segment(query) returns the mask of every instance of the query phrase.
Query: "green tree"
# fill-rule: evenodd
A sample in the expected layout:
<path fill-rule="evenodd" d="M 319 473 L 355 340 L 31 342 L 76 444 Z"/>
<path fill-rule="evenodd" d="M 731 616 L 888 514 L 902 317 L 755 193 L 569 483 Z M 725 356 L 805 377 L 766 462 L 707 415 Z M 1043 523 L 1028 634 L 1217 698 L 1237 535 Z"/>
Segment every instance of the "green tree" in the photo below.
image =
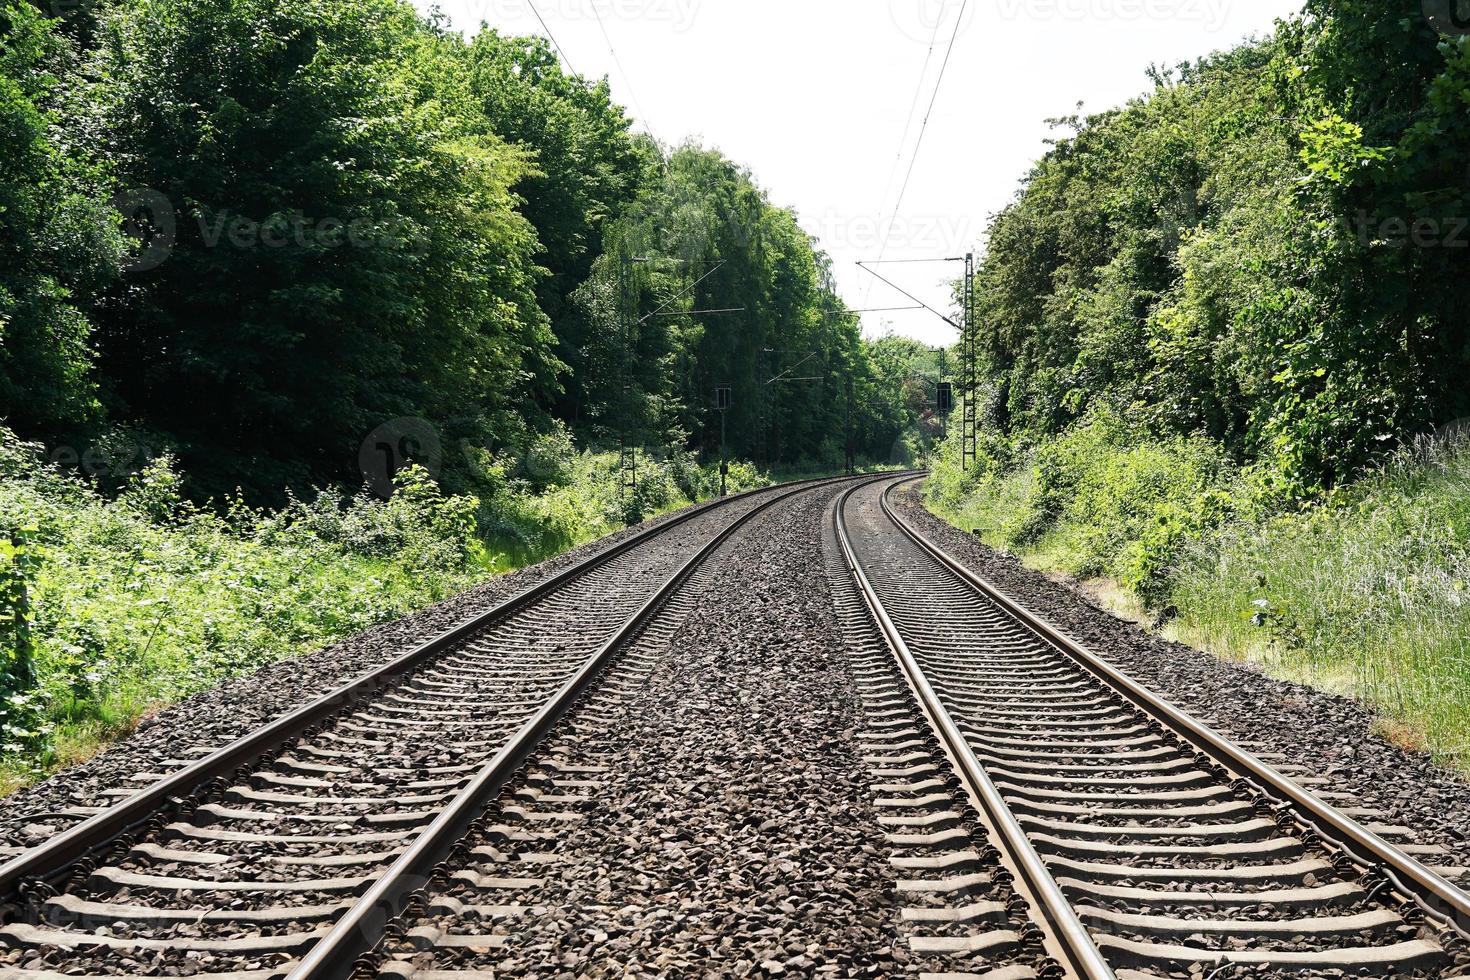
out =
<path fill-rule="evenodd" d="M 0 415 L 17 429 L 37 436 L 70 436 L 96 422 L 101 411 L 96 395 L 91 310 L 97 294 L 115 274 L 122 244 L 109 208 L 107 174 L 65 124 L 75 93 L 71 79 L 73 56 L 71 48 L 28 3 L 0 3 L 0 192 Z"/>
<path fill-rule="evenodd" d="M 829 261 L 788 210 L 774 206 L 749 172 L 716 152 L 689 143 L 670 155 L 660 177 L 610 228 L 608 248 L 579 297 L 594 328 L 588 347 L 588 407 L 582 432 L 593 438 L 612 438 L 629 428 L 640 443 L 687 444 L 708 454 L 716 452 L 721 422 L 712 402 L 717 385 L 731 385 L 734 405 L 727 418 L 730 453 L 771 463 L 841 465 L 848 377 L 861 386 L 869 369 L 856 319 L 838 315 L 844 307 L 832 283 Z M 631 295 L 619 298 L 619 281 L 631 282 Z M 623 342 L 632 319 L 631 344 Z"/>
<path fill-rule="evenodd" d="M 632 136 L 624 109 L 613 102 L 606 79 L 592 84 L 563 71 L 547 40 L 537 37 L 510 37 L 484 27 L 463 52 L 468 64 L 468 83 L 495 134 L 528 151 L 532 164 L 513 188 L 524 201 L 519 210 L 535 227 L 542 246 L 536 260 L 550 273 L 537 284 L 537 297 L 557 333 L 557 356 L 569 366 L 557 404 L 558 412 L 570 421 L 578 420 L 587 402 L 586 377 L 590 368 L 591 321 L 570 297 L 587 280 L 602 249 L 604 228 L 656 177 L 657 148 Z"/>
<path fill-rule="evenodd" d="M 95 66 L 99 124 L 125 187 L 161 195 L 176 232 L 116 297 L 102 330 L 104 366 L 121 413 L 172 434 L 196 486 L 216 493 L 240 484 L 259 497 L 324 480 L 357 481 L 358 446 L 375 426 L 399 416 L 422 416 L 435 426 L 458 462 L 458 446 L 513 441 L 524 427 L 527 406 L 556 383 L 551 331 L 535 300 L 535 231 L 517 211 L 511 188 L 528 172 L 525 154 L 492 135 L 461 71 L 456 39 L 427 24 L 399 0 L 328 0 L 297 6 L 258 0 L 137 0 L 106 18 Z"/>
<path fill-rule="evenodd" d="M 1224 442 L 1238 460 L 1257 460 L 1278 477 L 1287 496 L 1309 495 L 1351 476 L 1399 439 L 1469 411 L 1470 335 L 1461 312 L 1470 298 L 1464 272 L 1470 249 L 1467 215 L 1467 43 L 1437 36 L 1415 0 L 1384 5 L 1350 0 L 1309 3 L 1307 17 L 1278 24 L 1275 35 L 1173 70 L 1155 70 L 1153 91 L 1110 113 L 1058 121 L 1070 129 L 1030 173 L 1023 195 L 997 217 L 976 283 L 987 366 L 997 391 L 992 419 L 1025 438 L 1057 433 L 1099 403 L 1157 431 L 1208 434 Z"/>

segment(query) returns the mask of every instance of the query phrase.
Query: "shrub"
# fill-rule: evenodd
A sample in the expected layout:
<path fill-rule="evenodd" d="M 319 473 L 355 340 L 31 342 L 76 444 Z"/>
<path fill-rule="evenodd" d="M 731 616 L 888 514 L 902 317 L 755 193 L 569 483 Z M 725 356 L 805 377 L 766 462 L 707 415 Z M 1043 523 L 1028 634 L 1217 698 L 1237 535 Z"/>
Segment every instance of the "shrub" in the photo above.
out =
<path fill-rule="evenodd" d="M 968 473 L 960 472 L 958 438 L 950 438 L 935 461 L 927 494 L 932 505 L 967 529 L 980 529 L 988 542 L 1004 547 L 1028 547 L 1048 552 L 1073 575 L 1114 577 L 1155 606 L 1166 602 L 1169 573 L 1188 541 L 1225 521 L 1234 510 L 1238 475 L 1216 443 L 1203 437 L 1151 436 L 1100 406 L 1072 428 L 1028 451 L 990 435 L 982 441 L 978 464 Z"/>
<path fill-rule="evenodd" d="M 1423 439 L 1402 450 L 1371 476 L 1305 507 L 1288 504 L 1270 467 L 1235 470 L 1215 443 L 1203 438 L 1153 437 L 1097 410 L 1087 419 L 1000 471 L 984 459 L 978 471 L 962 475 L 950 446 L 936 458 L 927 494 L 933 509 L 963 529 L 981 528 L 992 545 L 1024 548 L 1035 563 L 1081 575 L 1104 574 L 1116 579 L 1154 609 L 1173 608 L 1177 636 L 1226 656 L 1263 662 L 1273 673 L 1366 699 L 1395 719 L 1394 730 L 1468 768 L 1470 749 L 1463 741 L 1470 719 L 1470 482 L 1470 436 Z"/>

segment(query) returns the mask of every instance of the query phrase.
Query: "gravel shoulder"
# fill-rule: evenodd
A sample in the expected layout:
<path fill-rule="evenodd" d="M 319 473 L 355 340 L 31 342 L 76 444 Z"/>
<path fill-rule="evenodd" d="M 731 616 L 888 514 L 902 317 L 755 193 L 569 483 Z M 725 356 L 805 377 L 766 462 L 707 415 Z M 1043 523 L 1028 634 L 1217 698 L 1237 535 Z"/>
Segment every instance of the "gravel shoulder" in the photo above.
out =
<path fill-rule="evenodd" d="M 1026 568 L 1014 557 L 990 549 L 928 511 L 912 485 L 894 494 L 896 507 L 918 527 L 966 566 L 1143 684 L 1238 742 L 1270 744 L 1271 749 L 1325 777 L 1333 789 L 1353 793 L 1360 805 L 1381 809 L 1391 816 L 1382 822 L 1412 827 L 1421 843 L 1442 845 L 1452 856 L 1428 858 L 1427 863 L 1470 868 L 1470 781 L 1435 763 L 1427 754 L 1406 752 L 1374 732 L 1374 712 L 1359 702 L 1268 677 L 1256 668 L 1222 660 L 1212 654 L 1158 637 L 1095 606 L 1080 589 Z"/>
<path fill-rule="evenodd" d="M 660 525 L 685 511 L 675 511 L 578 547 L 539 564 L 491 579 L 479 586 L 399 620 L 374 627 L 313 654 L 274 663 L 168 707 L 143 723 L 136 732 L 85 762 L 59 772 L 48 779 L 0 800 L 0 844 L 12 836 L 2 828 L 45 814 L 81 806 L 102 806 L 112 802 L 102 794 L 139 774 L 159 772 L 166 760 L 177 759 L 182 747 L 219 747 L 404 653 L 422 641 L 496 605 L 549 578 L 573 564 L 603 552 L 644 529 Z"/>

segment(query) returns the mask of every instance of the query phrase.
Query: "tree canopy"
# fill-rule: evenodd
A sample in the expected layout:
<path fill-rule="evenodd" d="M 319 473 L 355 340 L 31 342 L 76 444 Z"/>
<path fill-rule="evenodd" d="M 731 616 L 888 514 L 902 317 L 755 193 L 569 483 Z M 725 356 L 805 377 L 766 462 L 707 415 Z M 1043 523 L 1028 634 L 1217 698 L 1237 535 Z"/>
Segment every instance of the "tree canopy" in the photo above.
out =
<path fill-rule="evenodd" d="M 1155 70 L 1153 91 L 1114 111 L 1056 122 L 1063 133 L 1031 173 L 1021 194 L 995 221 L 977 283 L 981 334 L 990 376 L 990 422 L 1001 430 L 1042 435 L 1057 432 L 1100 402 L 1165 432 L 1204 433 L 1223 441 L 1240 460 L 1261 462 L 1292 496 L 1338 484 L 1401 438 L 1470 412 L 1470 337 L 1465 320 L 1470 232 L 1466 230 L 1470 128 L 1470 49 L 1464 39 L 1440 37 L 1414 0 L 1385 3 L 1314 0 L 1302 18 L 1280 24 L 1272 36 L 1173 70 Z"/>
<path fill-rule="evenodd" d="M 355 484 L 365 440 L 385 426 L 431 444 L 446 481 L 457 489 L 482 479 L 487 460 L 523 449 L 560 419 L 587 443 L 714 450 L 718 429 L 711 403 L 717 383 L 738 389 L 730 424 L 732 450 L 771 462 L 840 461 L 848 378 L 860 388 L 871 374 L 868 349 L 832 289 L 825 255 L 737 164 L 693 144 L 670 151 L 635 133 L 607 84 L 567 73 L 546 41 L 482 29 L 470 41 L 402 0 L 320 0 L 288 6 L 265 0 L 107 0 L 49 22 L 29 4 L 6 4 L 0 53 L 0 204 L 6 219 L 0 238 L 0 415 L 25 436 L 85 442 L 121 426 L 178 455 L 197 497 L 244 492 L 267 503 L 319 483 Z M 866 450 L 882 454 L 897 438 L 895 413 L 880 408 Z"/>

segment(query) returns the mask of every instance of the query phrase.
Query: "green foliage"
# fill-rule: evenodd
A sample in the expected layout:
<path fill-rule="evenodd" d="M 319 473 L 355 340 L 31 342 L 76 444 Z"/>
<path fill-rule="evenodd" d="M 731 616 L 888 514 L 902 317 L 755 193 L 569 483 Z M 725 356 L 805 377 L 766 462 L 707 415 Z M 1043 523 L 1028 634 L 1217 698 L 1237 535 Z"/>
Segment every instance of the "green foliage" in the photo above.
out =
<path fill-rule="evenodd" d="M 38 714 L 34 692 L 37 684 L 32 619 L 31 595 L 41 559 L 33 528 L 19 526 L 0 538 L 0 753 L 21 752 L 46 733 Z"/>
<path fill-rule="evenodd" d="M 272 662 L 310 652 L 465 590 L 494 574 L 538 560 L 619 529 L 633 508 L 648 517 L 718 493 L 719 469 L 682 452 L 640 460 L 639 483 L 632 501 L 620 494 L 617 454 L 579 452 L 563 427 L 555 427 L 522 458 L 503 457 L 484 466 L 490 497 L 446 494 L 421 466 L 398 471 L 390 499 L 329 489 L 266 511 L 235 497 L 220 508 L 204 508 L 186 499 L 174 458 L 160 456 L 129 479 L 116 499 L 42 461 L 41 450 L 0 427 L 0 540 L 0 781 L 14 781 L 78 758 L 130 727 L 146 712 Z M 746 463 L 731 469 L 731 493 L 767 485 L 769 480 Z"/>
<path fill-rule="evenodd" d="M 1463 269 L 1470 250 L 1470 186 L 1464 181 L 1464 159 L 1470 151 L 1470 45 L 1437 37 L 1416 0 L 1313 0 L 1306 17 L 1279 24 L 1275 36 L 1154 75 L 1154 91 L 1114 111 L 1058 123 L 1071 129 L 1033 169 L 1023 194 L 996 219 L 977 283 L 990 380 L 1003 395 L 994 422 L 1031 440 L 1057 435 L 1099 403 L 1157 432 L 1214 437 L 1240 462 L 1260 462 L 1281 503 L 1310 499 L 1358 473 L 1392 446 L 1429 426 L 1470 413 L 1470 338 L 1462 312 L 1470 298 Z"/>
<path fill-rule="evenodd" d="M 624 110 L 613 102 L 606 79 L 591 84 L 564 72 L 550 44 L 541 37 L 505 37 L 492 28 L 480 31 L 461 55 L 468 69 L 468 84 L 494 133 L 529 152 L 532 168 L 515 184 L 515 192 L 524 200 L 519 210 L 537 230 L 541 248 L 536 259 L 550 273 L 537 283 L 537 298 L 555 328 L 557 355 L 568 367 L 556 405 L 564 418 L 586 402 L 590 379 L 585 358 L 594 324 L 571 299 L 572 293 L 587 280 L 603 247 L 604 229 L 653 179 L 658 150 L 633 138 Z"/>
<path fill-rule="evenodd" d="M 1168 595 L 1170 577 L 1184 549 L 1232 516 L 1243 498 L 1241 478 L 1214 441 L 1201 437 L 1153 436 L 1134 428 L 1107 409 L 1100 408 L 1058 437 L 1041 443 L 1028 452 L 984 453 L 985 464 L 970 475 L 960 472 L 957 441 L 953 438 L 934 464 L 928 492 L 932 505 L 962 526 L 981 529 L 988 541 L 1001 547 L 1034 549 L 1048 554 L 1055 563 L 1080 577 L 1112 577 L 1153 605 L 1163 604 Z"/>
<path fill-rule="evenodd" d="M 845 309 L 832 284 L 829 261 L 800 228 L 791 211 L 774 207 L 750 174 L 716 152 L 690 144 L 671 153 L 662 172 L 609 229 L 609 247 L 575 297 L 592 330 L 577 363 L 581 379 L 573 425 L 586 440 L 606 443 L 630 423 L 637 441 L 657 445 L 688 445 L 709 459 L 718 456 L 721 419 L 713 404 L 716 385 L 731 385 L 734 404 L 726 420 L 728 454 L 772 465 L 819 464 L 830 469 L 842 466 L 847 380 L 852 379 L 858 456 L 883 460 L 914 422 L 898 385 L 879 382 L 875 347 L 864 343 L 855 317 L 834 315 Z M 628 295 L 619 289 L 626 268 Z M 630 328 L 629 312 L 640 311 Z"/>
<path fill-rule="evenodd" d="M 0 6 L 0 300 L 0 416 L 29 438 L 46 438 L 63 459 L 124 427 L 144 433 L 177 461 L 183 495 L 199 503 L 236 494 L 273 507 L 321 485 L 355 488 L 373 437 L 401 422 L 435 435 L 410 455 L 457 493 L 490 497 L 509 476 L 495 469 L 563 421 L 586 443 L 607 446 L 626 434 L 639 446 L 685 448 L 708 460 L 718 452 L 718 419 L 710 404 L 716 383 L 737 387 L 728 449 L 766 464 L 841 466 L 849 380 L 859 457 L 908 455 L 923 438 L 899 386 L 882 380 L 854 317 L 841 317 L 827 262 L 788 210 L 774 207 L 749 173 L 715 152 L 688 145 L 671 153 L 632 132 L 608 85 L 567 74 L 546 41 L 483 30 L 470 41 L 404 0 L 331 0 L 287 6 L 262 0 L 101 0 L 46 22 L 28 3 Z M 664 505 L 652 490 L 634 512 Z M 619 271 L 636 255 L 633 277 L 625 284 Z"/>
<path fill-rule="evenodd" d="M 639 455 L 636 491 L 630 495 L 624 493 L 617 452 L 578 452 L 568 429 L 559 425 L 534 441 L 522 460 L 507 459 L 496 464 L 497 490 L 481 507 L 479 524 L 495 548 L 523 563 L 539 560 L 572 546 L 610 534 L 630 522 L 718 495 L 720 484 L 718 463 L 700 464 L 689 451 Z M 770 479 L 747 462 L 732 462 L 728 485 L 730 494 L 769 485 Z"/>
<path fill-rule="evenodd" d="M 431 421 L 446 443 L 494 444 L 524 430 L 529 395 L 550 390 L 557 369 L 548 322 L 535 299 L 536 230 L 520 215 L 511 189 L 530 171 L 526 155 L 494 135 L 462 72 L 458 40 L 437 34 L 400 0 L 336 0 L 285 6 L 260 0 L 141 0 L 116 7 L 106 19 L 92 69 L 97 75 L 95 119 L 125 189 L 150 188 L 164 199 L 175 232 L 155 267 L 136 270 L 100 328 L 103 367 L 121 411 L 172 434 L 198 492 L 224 493 L 240 484 L 260 499 L 325 480 L 356 481 L 357 446 L 383 421 L 408 416 Z"/>
<path fill-rule="evenodd" d="M 1275 672 L 1370 701 L 1400 724 L 1397 733 L 1413 745 L 1428 745 L 1462 767 L 1470 765 L 1464 734 L 1470 718 L 1470 508 L 1470 446 L 1462 437 L 1420 441 L 1396 454 L 1381 470 L 1333 495 L 1321 506 L 1273 517 L 1256 516 L 1227 523 L 1190 543 L 1171 582 L 1170 596 L 1181 612 L 1179 635 L 1226 655 L 1261 662 Z"/>
<path fill-rule="evenodd" d="M 0 526 L 37 528 L 23 560 L 32 605 L 36 674 L 35 706 L 47 725 L 57 727 L 55 750 L 65 755 L 69 743 L 122 728 L 153 704 L 168 702 L 273 660 L 318 649 L 336 639 L 460 591 L 485 577 L 488 562 L 474 532 L 475 500 L 444 496 L 421 471 L 405 470 L 390 501 L 325 493 L 309 505 L 297 502 L 277 513 L 258 512 L 238 502 L 224 515 L 201 509 L 182 499 L 171 459 L 159 459 L 134 478 L 119 500 L 112 503 L 78 481 L 42 465 L 33 448 L 20 445 L 5 431 L 6 455 L 20 464 L 7 466 L 0 480 Z"/>
<path fill-rule="evenodd" d="M 930 507 L 958 527 L 979 532 L 989 545 L 1020 551 L 1032 565 L 1085 577 L 1107 577 L 1124 589 L 1124 611 L 1163 611 L 1172 635 L 1222 655 L 1264 664 L 1272 673 L 1367 700 L 1391 720 L 1391 734 L 1412 747 L 1430 747 L 1462 767 L 1470 766 L 1463 738 L 1470 712 L 1470 443 L 1463 434 L 1418 440 L 1357 483 L 1338 489 L 1313 506 L 1282 510 L 1265 467 L 1236 471 L 1211 439 L 1148 436 L 1104 411 L 1028 451 L 1014 452 L 1009 464 L 982 453 L 982 467 L 961 474 L 954 439 L 939 453 L 926 492 Z"/>
<path fill-rule="evenodd" d="M 104 168 L 90 157 L 92 148 L 69 132 L 63 109 L 73 96 L 68 76 L 73 52 L 30 3 L 0 2 L 0 169 L 0 416 L 39 434 L 57 435 L 82 429 L 99 416 L 91 341 L 91 303 L 115 273 L 121 247 L 115 219 L 110 218 Z"/>
<path fill-rule="evenodd" d="M 1312 121 L 1300 135 L 1302 143 L 1301 157 L 1310 173 L 1337 184 L 1351 183 L 1358 171 L 1388 158 L 1385 149 L 1363 145 L 1363 127 L 1346 120 L 1335 112 L 1322 119 Z"/>

